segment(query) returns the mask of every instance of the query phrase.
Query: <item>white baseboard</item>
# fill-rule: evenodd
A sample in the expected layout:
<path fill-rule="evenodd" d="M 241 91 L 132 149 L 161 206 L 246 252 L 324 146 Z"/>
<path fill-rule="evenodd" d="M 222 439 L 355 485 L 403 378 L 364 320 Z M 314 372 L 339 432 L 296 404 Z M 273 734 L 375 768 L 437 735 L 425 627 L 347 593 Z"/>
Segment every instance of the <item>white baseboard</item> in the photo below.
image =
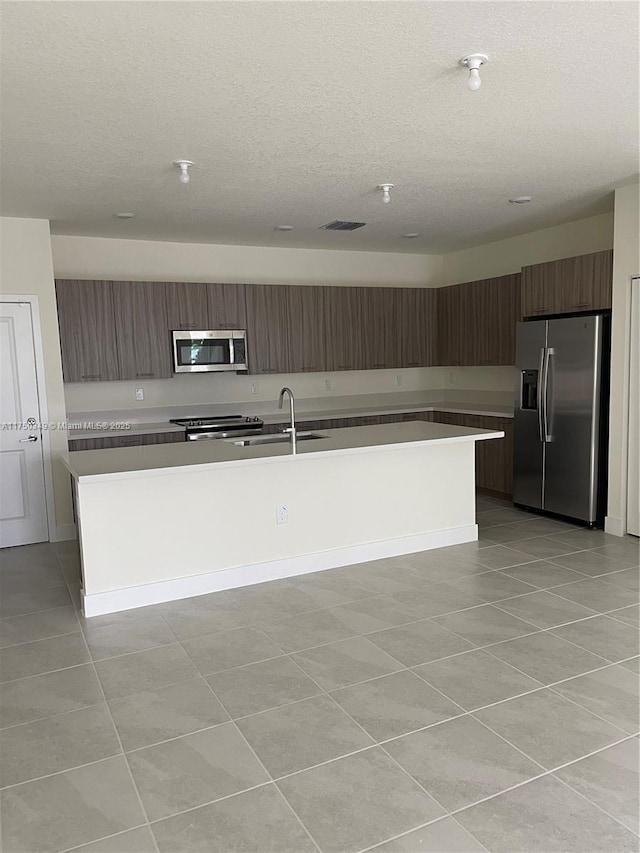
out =
<path fill-rule="evenodd" d="M 623 537 L 626 532 L 626 525 L 623 519 L 615 518 L 617 517 L 606 516 L 605 519 L 605 527 L 604 525 L 605 532 L 615 536 Z"/>
<path fill-rule="evenodd" d="M 72 523 L 73 524 L 60 525 L 56 526 L 53 530 L 50 537 L 50 541 L 55 542 L 73 540 L 77 538 L 77 532 L 76 525 Z"/>
<path fill-rule="evenodd" d="M 474 524 L 465 526 L 339 549 L 239 567 L 89 595 L 82 593 L 83 611 L 86 618 L 205 594 L 314 572 L 338 567 L 474 541 L 478 539 L 478 526 Z"/>

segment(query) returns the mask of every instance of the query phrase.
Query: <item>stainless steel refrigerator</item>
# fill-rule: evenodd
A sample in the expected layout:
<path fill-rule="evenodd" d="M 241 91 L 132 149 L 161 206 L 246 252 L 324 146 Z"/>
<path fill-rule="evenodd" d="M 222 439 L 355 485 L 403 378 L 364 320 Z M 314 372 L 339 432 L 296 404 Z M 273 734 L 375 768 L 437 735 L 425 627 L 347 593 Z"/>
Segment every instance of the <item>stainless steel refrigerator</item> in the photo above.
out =
<path fill-rule="evenodd" d="M 604 315 L 585 315 L 572 317 L 541 319 L 518 324 L 516 343 L 516 373 L 514 417 L 514 473 L 513 500 L 517 505 L 577 520 L 593 526 L 601 523 L 603 518 L 606 482 L 606 466 L 608 374 L 608 318 Z"/>

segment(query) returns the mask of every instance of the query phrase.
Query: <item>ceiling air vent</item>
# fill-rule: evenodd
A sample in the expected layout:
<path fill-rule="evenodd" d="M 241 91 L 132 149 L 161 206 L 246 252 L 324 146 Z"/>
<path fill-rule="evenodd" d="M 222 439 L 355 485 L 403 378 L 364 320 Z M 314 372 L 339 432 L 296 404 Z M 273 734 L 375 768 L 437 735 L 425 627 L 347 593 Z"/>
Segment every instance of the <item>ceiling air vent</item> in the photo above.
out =
<path fill-rule="evenodd" d="M 364 227 L 367 223 L 348 221 L 335 220 L 320 227 L 320 230 L 345 231 L 352 231 Z"/>

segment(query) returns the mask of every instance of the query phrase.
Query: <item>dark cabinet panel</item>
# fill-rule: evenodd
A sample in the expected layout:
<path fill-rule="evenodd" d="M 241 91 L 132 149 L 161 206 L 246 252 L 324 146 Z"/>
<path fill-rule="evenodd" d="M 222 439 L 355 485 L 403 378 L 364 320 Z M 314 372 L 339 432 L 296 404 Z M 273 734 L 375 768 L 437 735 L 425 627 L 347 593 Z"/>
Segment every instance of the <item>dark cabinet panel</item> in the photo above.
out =
<path fill-rule="evenodd" d="M 126 282 L 118 281 L 113 283 L 113 289 L 115 324 L 120 379 L 148 379 L 167 378 L 172 376 L 171 343 L 167 330 L 168 324 L 164 284 L 155 282 Z"/>
<path fill-rule="evenodd" d="M 289 373 L 290 360 L 289 351 L 289 303 L 286 286 L 256 285 L 246 285 L 247 318 L 247 345 L 249 374 Z"/>
<path fill-rule="evenodd" d="M 361 334 L 362 344 L 362 360 L 360 369 L 388 369 L 402 366 L 402 340 L 404 332 L 401 326 L 402 312 L 401 288 L 370 288 L 357 288 L 356 300 L 360 303 L 360 318 L 358 322 L 363 326 Z"/>
<path fill-rule="evenodd" d="M 56 280 L 56 290 L 64 382 L 70 382 L 115 380 L 119 378 L 112 281 Z"/>
<path fill-rule="evenodd" d="M 181 442 L 185 442 L 185 433 L 181 431 L 173 431 L 169 432 L 127 435 L 89 439 L 69 439 L 69 448 L 70 452 L 85 450 L 106 449 L 124 447 L 152 445 Z"/>
<path fill-rule="evenodd" d="M 461 332 L 462 291 L 460 285 L 438 288 L 436 296 L 437 302 L 437 364 L 448 366 L 462 365 Z"/>
<path fill-rule="evenodd" d="M 436 306 L 437 294 L 437 289 L 431 288 L 403 288 L 398 291 L 398 296 L 401 302 L 400 309 L 400 316 L 397 327 L 397 333 L 400 339 L 401 357 L 400 355 L 401 366 L 406 368 L 430 366 L 437 363 L 437 342 L 436 338 L 437 322 Z"/>
<path fill-rule="evenodd" d="M 287 305 L 289 373 L 327 371 L 327 360 L 325 330 L 325 288 L 314 286 L 287 286 L 286 289 Z"/>
<path fill-rule="evenodd" d="M 208 318 L 209 325 L 203 328 L 215 330 L 215 329 L 230 330 L 246 328 L 246 311 L 245 284 L 206 284 L 207 292 Z"/>
<path fill-rule="evenodd" d="M 174 282 L 167 282 L 165 286 L 167 307 L 168 323 L 169 330 L 207 330 L 211 328 L 209 313 L 208 291 L 210 286 L 206 283 Z"/>
<path fill-rule="evenodd" d="M 612 292 L 612 274 L 613 254 L 610 250 L 522 267 L 522 314 L 527 317 L 540 315 L 577 312 L 611 308 Z"/>
<path fill-rule="evenodd" d="M 347 370 L 362 370 L 368 368 L 370 346 L 368 342 L 370 332 L 363 321 L 364 305 L 363 288 L 351 287 L 327 287 L 325 291 L 325 333 L 326 339 L 327 369 L 332 371 Z"/>

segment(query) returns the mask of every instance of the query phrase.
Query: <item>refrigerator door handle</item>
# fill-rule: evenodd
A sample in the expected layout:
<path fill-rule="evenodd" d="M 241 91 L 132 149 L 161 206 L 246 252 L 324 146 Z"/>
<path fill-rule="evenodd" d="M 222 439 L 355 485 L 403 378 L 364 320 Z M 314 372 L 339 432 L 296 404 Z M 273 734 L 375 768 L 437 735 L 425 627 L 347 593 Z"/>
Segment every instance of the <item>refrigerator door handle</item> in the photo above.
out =
<path fill-rule="evenodd" d="M 553 441 L 553 437 L 549 430 L 549 402 L 548 398 L 550 361 L 555 352 L 553 347 L 546 347 L 545 352 L 543 368 L 542 389 L 542 434 L 544 443 L 549 443 Z"/>
<path fill-rule="evenodd" d="M 544 421 L 544 383 L 543 379 L 546 361 L 546 347 L 540 348 L 540 356 L 537 389 L 537 399 L 536 403 L 538 420 L 538 433 L 540 442 L 545 442 Z"/>

